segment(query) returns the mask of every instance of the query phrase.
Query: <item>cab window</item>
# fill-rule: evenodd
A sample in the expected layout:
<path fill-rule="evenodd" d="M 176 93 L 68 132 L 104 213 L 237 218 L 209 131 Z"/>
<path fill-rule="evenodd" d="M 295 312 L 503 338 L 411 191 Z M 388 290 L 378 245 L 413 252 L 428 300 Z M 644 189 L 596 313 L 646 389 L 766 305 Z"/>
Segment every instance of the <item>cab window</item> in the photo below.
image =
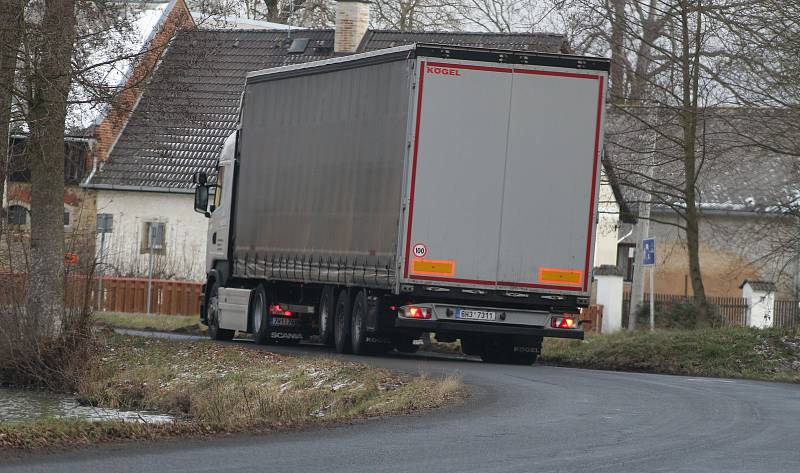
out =
<path fill-rule="evenodd" d="M 224 174 L 225 166 L 219 166 L 217 172 L 217 177 L 215 189 L 214 194 L 214 205 L 215 209 L 220 207 L 221 203 L 223 186 L 224 180 Z"/>

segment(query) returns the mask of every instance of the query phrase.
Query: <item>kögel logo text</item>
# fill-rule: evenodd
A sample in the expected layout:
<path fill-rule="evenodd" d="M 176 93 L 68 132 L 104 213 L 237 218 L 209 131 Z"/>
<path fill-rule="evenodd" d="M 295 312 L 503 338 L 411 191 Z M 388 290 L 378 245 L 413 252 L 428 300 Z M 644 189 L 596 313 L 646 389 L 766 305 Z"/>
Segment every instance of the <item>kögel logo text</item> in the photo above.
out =
<path fill-rule="evenodd" d="M 455 76 L 461 76 L 460 70 L 453 68 L 440 67 L 432 66 L 427 66 L 426 72 L 430 74 L 444 75 Z"/>

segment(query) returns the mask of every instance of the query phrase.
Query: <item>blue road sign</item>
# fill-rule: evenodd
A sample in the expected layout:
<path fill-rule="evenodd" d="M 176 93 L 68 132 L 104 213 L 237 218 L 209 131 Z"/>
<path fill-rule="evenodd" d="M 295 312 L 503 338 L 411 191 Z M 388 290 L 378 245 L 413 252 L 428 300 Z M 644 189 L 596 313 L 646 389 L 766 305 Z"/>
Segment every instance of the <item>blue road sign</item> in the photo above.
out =
<path fill-rule="evenodd" d="M 648 266 L 654 266 L 656 262 L 656 245 L 655 238 L 649 238 L 643 240 L 643 265 Z"/>

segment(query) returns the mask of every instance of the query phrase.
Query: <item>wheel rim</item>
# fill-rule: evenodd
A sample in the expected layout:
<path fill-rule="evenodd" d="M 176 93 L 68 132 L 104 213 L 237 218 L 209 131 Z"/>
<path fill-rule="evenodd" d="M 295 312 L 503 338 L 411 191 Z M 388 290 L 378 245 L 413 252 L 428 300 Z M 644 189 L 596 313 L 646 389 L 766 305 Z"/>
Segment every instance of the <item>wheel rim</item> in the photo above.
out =
<path fill-rule="evenodd" d="M 362 326 L 361 322 L 362 316 L 361 312 L 360 304 L 358 304 L 353 312 L 352 319 L 352 329 L 351 327 L 354 342 L 358 344 L 361 340 L 362 332 Z"/>
<path fill-rule="evenodd" d="M 218 327 L 218 295 L 213 295 L 209 301 L 209 307 L 211 322 L 211 326 L 215 328 Z"/>
<path fill-rule="evenodd" d="M 342 338 L 344 326 L 344 315 L 343 313 L 344 309 L 343 304 L 338 304 L 337 307 L 335 324 L 336 328 L 336 338 Z"/>
<path fill-rule="evenodd" d="M 328 326 L 329 322 L 328 297 L 323 297 L 320 309 L 320 333 L 323 337 L 327 336 L 328 330 L 329 330 Z"/>
<path fill-rule="evenodd" d="M 256 295 L 254 303 L 253 312 L 253 330 L 256 334 L 261 330 L 262 320 L 264 311 L 264 307 L 263 294 L 259 291 Z"/>

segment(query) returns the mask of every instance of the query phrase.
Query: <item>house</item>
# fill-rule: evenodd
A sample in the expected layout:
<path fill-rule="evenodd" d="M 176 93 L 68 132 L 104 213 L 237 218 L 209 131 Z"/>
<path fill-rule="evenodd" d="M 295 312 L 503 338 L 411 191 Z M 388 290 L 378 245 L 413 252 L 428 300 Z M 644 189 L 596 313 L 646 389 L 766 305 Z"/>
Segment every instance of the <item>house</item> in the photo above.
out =
<path fill-rule="evenodd" d="M 63 224 L 65 240 L 65 251 L 71 254 L 70 265 L 81 264 L 90 264 L 94 256 L 94 221 L 95 217 L 94 198 L 92 192 L 79 186 L 85 174 L 86 163 L 91 161 L 94 141 L 85 137 L 67 136 L 64 142 L 64 201 Z M 30 207 L 31 203 L 30 170 L 26 149 L 28 145 L 28 137 L 24 135 L 11 135 L 9 142 L 9 150 L 7 166 L 7 177 L 2 198 L 5 222 L 1 227 L 5 230 L 0 248 L 0 272 L 26 272 L 27 265 L 25 248 L 30 229 Z"/>
<path fill-rule="evenodd" d="M 124 274 L 140 275 L 150 261 L 147 244 L 152 227 L 165 237 L 155 256 L 157 277 L 204 279 L 207 220 L 193 210 L 193 185 L 190 177 L 197 171 L 205 171 L 214 179 L 217 154 L 225 138 L 234 130 L 245 74 L 250 71 L 330 58 L 338 55 L 372 51 L 417 42 L 425 42 L 557 53 L 570 52 L 565 37 L 553 34 L 531 33 L 401 32 L 368 29 L 369 6 L 364 1 L 338 1 L 335 29 L 275 30 L 221 30 L 193 29 L 180 32 L 170 44 L 105 159 L 83 185 L 97 192 L 97 212 L 114 215 L 114 234 L 107 236 L 108 253 L 106 257 L 111 267 Z M 607 230 L 599 239 L 597 255 L 602 264 L 616 262 L 616 206 L 611 191 L 604 185 L 601 198 L 605 203 L 600 219 Z"/>
<path fill-rule="evenodd" d="M 800 164 L 798 156 L 796 117 L 786 116 L 787 111 L 732 109 L 708 109 L 700 119 L 697 145 L 699 174 L 697 203 L 701 216 L 699 221 L 701 270 L 707 295 L 741 297 L 740 285 L 745 279 L 775 281 L 780 295 L 796 297 L 800 264 L 797 238 L 800 227 L 796 205 L 800 189 Z M 630 110 L 608 112 L 607 147 L 606 156 L 620 182 L 626 204 L 636 206 L 648 201 L 643 178 L 649 167 L 644 163 L 655 163 L 652 172 L 657 185 L 653 193 L 649 235 L 656 238 L 657 252 L 654 292 L 670 294 L 692 294 L 685 234 L 677 225 L 682 222 L 676 213 L 681 201 L 668 186 L 683 184 L 682 173 L 676 160 L 681 152 L 669 137 L 677 136 L 672 119 L 664 119 L 656 134 L 641 116 L 642 110 Z M 619 230 L 618 265 L 628 282 L 632 280 L 635 251 L 635 234 L 632 224 L 621 224 Z M 794 148 L 794 156 L 786 152 Z"/>

